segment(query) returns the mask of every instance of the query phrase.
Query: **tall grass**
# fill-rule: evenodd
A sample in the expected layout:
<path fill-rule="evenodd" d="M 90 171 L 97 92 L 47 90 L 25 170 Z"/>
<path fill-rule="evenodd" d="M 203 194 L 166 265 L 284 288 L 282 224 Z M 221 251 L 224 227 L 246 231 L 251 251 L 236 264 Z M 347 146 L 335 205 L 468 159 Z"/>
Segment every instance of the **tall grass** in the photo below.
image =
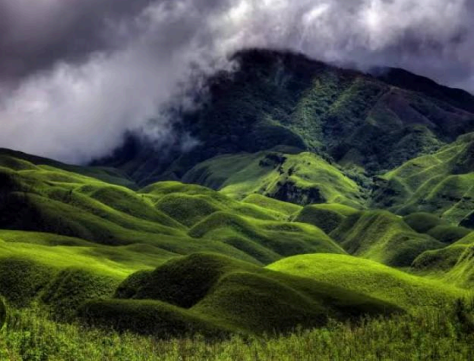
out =
<path fill-rule="evenodd" d="M 236 336 L 226 341 L 208 341 L 200 337 L 165 340 L 87 328 L 77 324 L 63 324 L 52 322 L 42 313 L 31 309 L 11 312 L 7 324 L 0 333 L 0 360 L 44 361 L 49 360 L 93 361 L 122 360 L 126 361 L 173 360 L 276 360 L 280 361 L 307 360 L 450 360 L 474 360 L 474 321 L 472 309 L 459 302 L 455 307 L 448 307 L 441 312 L 430 311 L 422 312 L 415 316 L 401 315 L 389 319 L 377 318 L 363 320 L 357 324 L 331 322 L 326 328 L 310 330 L 298 330 L 291 334 L 277 337 L 246 337 Z"/>

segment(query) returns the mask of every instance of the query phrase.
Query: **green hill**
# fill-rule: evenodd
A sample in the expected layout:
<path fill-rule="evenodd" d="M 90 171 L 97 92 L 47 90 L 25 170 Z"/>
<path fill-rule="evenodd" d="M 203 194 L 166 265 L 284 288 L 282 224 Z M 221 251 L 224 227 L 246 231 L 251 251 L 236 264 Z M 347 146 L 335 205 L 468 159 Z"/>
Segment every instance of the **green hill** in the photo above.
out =
<path fill-rule="evenodd" d="M 358 292 L 394 304 L 408 311 L 428 306 L 435 307 L 440 307 L 457 299 L 469 295 L 465 291 L 434 280 L 430 280 L 415 276 L 399 271 L 376 262 L 345 255 L 313 254 L 315 255 L 303 255 L 286 258 L 266 267 L 272 270 L 302 277 L 307 277 L 317 281 L 337 285 L 351 291 Z"/>
<path fill-rule="evenodd" d="M 252 202 L 240 202 L 208 188 L 174 182 L 166 182 L 155 184 L 137 192 L 76 173 L 50 166 L 46 169 L 38 167 L 24 159 L 10 158 L 9 167 L 0 167 L 0 192 L 2 199 L 0 206 L 0 228 L 30 232 L 21 245 L 8 246 L 10 252 L 34 255 L 35 249 L 34 243 L 41 244 L 43 252 L 50 254 L 62 253 L 47 242 L 73 242 L 76 247 L 84 246 L 93 248 L 95 253 L 102 254 L 108 258 L 108 253 L 125 260 L 132 258 L 145 258 L 145 265 L 150 265 L 147 255 L 150 251 L 156 258 L 155 266 L 164 259 L 179 255 L 203 251 L 213 251 L 257 263 L 270 263 L 284 256 L 310 252 L 342 252 L 327 235 L 314 227 L 289 223 L 284 213 L 297 206 L 280 202 L 280 210 L 274 211 Z M 246 236 L 231 225 L 244 223 L 247 228 Z M 229 220 L 220 225 L 212 220 L 219 219 L 219 214 L 227 214 Z M 127 248 L 137 245 L 137 255 L 131 256 Z M 56 234 L 53 241 L 45 234 Z M 4 232 L 10 239 L 13 233 Z M 23 164 L 20 169 L 15 163 Z"/>
<path fill-rule="evenodd" d="M 121 337 L 132 338 L 161 357 L 158 339 L 173 339 L 170 344 L 192 349 L 196 337 L 210 354 L 221 337 L 242 342 L 267 333 L 266 341 L 278 334 L 302 330 L 285 338 L 317 357 L 319 349 L 301 342 L 307 335 L 317 335 L 319 344 L 337 343 L 339 333 L 352 339 L 342 345 L 356 344 L 361 333 L 370 341 L 375 334 L 394 360 L 403 339 L 426 346 L 425 325 L 431 330 L 430 341 L 438 340 L 446 360 L 454 339 L 463 345 L 463 355 L 473 342 L 474 321 L 470 304 L 463 299 L 471 297 L 474 278 L 474 135 L 474 99 L 469 93 L 443 87 L 427 79 L 396 69 L 388 69 L 378 76 L 342 69 L 292 54 L 272 51 L 248 50 L 235 55 L 236 73 L 220 72 L 207 81 L 205 96 L 198 92 L 193 109 L 171 109 L 175 144 L 162 151 L 130 132 L 123 146 L 110 156 L 89 166 L 76 166 L 0 148 L 0 359 L 11 354 L 3 350 L 5 334 L 24 360 L 48 359 L 47 343 L 35 334 L 59 328 L 73 334 L 109 335 L 84 346 L 97 358 L 97 345 L 120 344 Z M 196 140 L 194 149 L 183 150 L 181 138 Z M 55 348 L 69 352 L 68 340 L 55 340 Z M 120 358 L 135 359 L 135 353 L 122 354 Z M 46 344 L 36 354 L 38 340 Z M 422 356 L 437 358 L 444 357 L 435 353 Z M 98 355 L 113 360 L 116 355 Z M 375 351 L 373 358 L 384 358 Z"/>
<path fill-rule="evenodd" d="M 314 153 L 287 154 L 275 152 L 262 152 L 253 154 L 226 155 L 213 158 L 198 165 L 184 175 L 183 181 L 190 183 L 197 183 L 220 191 L 224 194 L 236 199 L 243 199 L 249 195 L 255 193 L 260 194 L 283 201 L 303 205 L 318 203 L 340 203 L 359 208 L 364 202 L 363 191 L 354 181 L 346 176 L 336 165 L 332 165 Z"/>
<path fill-rule="evenodd" d="M 288 275 L 264 269 L 251 264 L 212 254 L 195 254 L 171 261 L 151 272 L 132 275 L 117 290 L 116 297 L 128 300 L 120 301 L 116 300 L 91 302 L 81 311 L 89 322 L 101 324 L 105 322 L 126 329 L 134 330 L 137 326 L 137 320 L 146 320 L 140 326 L 143 332 L 149 332 L 159 336 L 168 334 L 167 327 L 171 328 L 170 333 L 174 333 L 177 326 L 168 319 L 188 317 L 201 320 L 199 329 L 210 322 L 217 329 L 224 327 L 230 330 L 240 330 L 246 333 L 256 333 L 280 331 L 287 331 L 299 326 L 307 327 L 324 325 L 329 317 L 344 319 L 366 315 L 388 314 L 401 311 L 397 306 L 327 283 Z M 156 333 L 153 312 L 167 313 L 157 325 L 169 322 L 160 333 Z M 149 322 L 141 312 L 152 315 Z M 162 307 L 167 311 L 157 311 Z"/>
<path fill-rule="evenodd" d="M 474 242 L 474 233 L 471 233 L 449 246 L 438 250 L 428 251 L 420 255 L 413 263 L 413 267 L 424 275 L 435 277 L 451 284 L 466 288 L 471 289 L 474 284 L 474 256 L 473 252 Z"/>
<path fill-rule="evenodd" d="M 438 152 L 411 160 L 380 178 L 378 182 L 378 187 L 374 200 L 375 205 L 385 207 L 397 213 L 406 215 L 417 212 L 425 212 L 434 214 L 455 225 L 465 222 L 464 225 L 470 226 L 468 220 L 474 208 L 474 196 L 472 186 L 474 179 L 474 134 L 468 134 L 460 137 L 456 142 L 444 147 Z"/>
<path fill-rule="evenodd" d="M 334 240 L 338 241 L 341 245 L 349 254 L 373 260 L 390 266 L 401 267 L 407 267 L 411 265 L 414 259 L 427 250 L 442 248 L 444 244 L 437 240 L 427 235 L 416 232 L 405 223 L 402 218 L 385 211 L 362 211 L 347 217 L 330 235 Z"/>

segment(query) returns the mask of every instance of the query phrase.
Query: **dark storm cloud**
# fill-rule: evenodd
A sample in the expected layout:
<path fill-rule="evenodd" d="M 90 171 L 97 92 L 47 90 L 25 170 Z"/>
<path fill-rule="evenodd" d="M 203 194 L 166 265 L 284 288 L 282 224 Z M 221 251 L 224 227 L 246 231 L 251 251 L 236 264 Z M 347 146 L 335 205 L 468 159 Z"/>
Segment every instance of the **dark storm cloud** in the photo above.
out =
<path fill-rule="evenodd" d="M 0 79 L 7 80 L 13 80 L 41 70 L 48 69 L 59 61 L 74 62 L 84 60 L 93 52 L 114 46 L 120 39 L 120 34 L 115 32 L 121 21 L 125 21 L 140 13 L 152 0 L 74 0 L 70 1 L 48 0 L 0 0 Z"/>
<path fill-rule="evenodd" d="M 366 69 L 375 66 L 393 66 L 402 67 L 450 85 L 474 91 L 474 0 L 102 0 L 0 0 L 0 145 L 73 162 L 82 162 L 105 154 L 119 144 L 124 131 L 140 129 L 150 137 L 164 143 L 169 136 L 170 120 L 161 113 L 163 106 L 173 99 L 188 100 L 180 95 L 189 87 L 196 87 L 199 79 L 218 70 L 233 66 L 225 59 L 234 51 L 249 47 L 293 50 L 321 60 Z M 154 118 L 153 128 L 148 122 Z"/>

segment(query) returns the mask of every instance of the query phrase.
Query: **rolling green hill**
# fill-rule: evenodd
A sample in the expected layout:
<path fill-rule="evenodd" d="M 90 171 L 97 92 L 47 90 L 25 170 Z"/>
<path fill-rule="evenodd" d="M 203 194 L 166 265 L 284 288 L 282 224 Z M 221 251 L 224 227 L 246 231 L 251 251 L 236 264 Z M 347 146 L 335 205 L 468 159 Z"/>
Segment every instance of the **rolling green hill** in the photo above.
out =
<path fill-rule="evenodd" d="M 362 211 L 349 216 L 333 231 L 329 235 L 340 244 L 349 254 L 373 260 L 390 266 L 401 267 L 409 267 L 416 258 L 425 251 L 435 249 L 442 248 L 444 244 L 428 235 L 416 232 L 399 217 L 386 211 Z"/>
<path fill-rule="evenodd" d="M 151 272 L 133 275 L 122 283 L 117 290 L 116 299 L 107 301 L 92 301 L 84 306 L 81 312 L 88 321 L 94 324 L 108 324 L 117 328 L 159 335 L 174 334 L 181 325 L 180 319 L 186 317 L 196 320 L 201 320 L 196 328 L 202 330 L 213 323 L 215 332 L 223 329 L 252 333 L 287 331 L 299 326 L 320 326 L 326 323 L 328 317 L 343 319 L 365 315 L 389 314 L 401 311 L 398 307 L 386 302 L 330 284 L 267 270 L 251 264 L 212 254 L 196 254 L 170 261 Z M 148 321 L 140 322 L 141 318 L 136 318 L 137 308 L 146 308 L 152 315 L 156 313 L 163 314 L 158 325 L 154 322 L 156 316 L 152 316 Z"/>
<path fill-rule="evenodd" d="M 426 212 L 438 215 L 450 223 L 457 225 L 461 223 L 470 227 L 469 219 L 474 207 L 473 195 L 474 147 L 474 134 L 466 134 L 453 143 L 442 148 L 438 152 L 408 161 L 400 167 L 388 173 L 379 179 L 374 202 L 375 206 L 382 206 L 400 214 L 408 214 L 416 212 Z"/>
<path fill-rule="evenodd" d="M 458 241 L 442 249 L 424 252 L 413 262 L 413 267 L 424 275 L 434 277 L 442 280 L 448 283 L 469 289 L 474 285 L 474 256 L 473 252 L 474 242 L 474 233 L 471 233 Z"/>
<path fill-rule="evenodd" d="M 469 294 L 464 291 L 439 281 L 429 280 L 402 272 L 373 261 L 345 255 L 313 254 L 315 255 L 303 255 L 286 258 L 268 266 L 266 268 L 276 271 L 309 278 L 321 282 L 326 282 L 394 304 L 408 311 L 413 311 L 425 307 L 439 307 Z"/>
<path fill-rule="evenodd" d="M 344 252 L 326 234 L 314 226 L 291 223 L 285 212 L 295 206 L 281 202 L 281 210 L 273 211 L 257 203 L 237 201 L 221 193 L 203 187 L 174 182 L 165 182 L 152 185 L 140 191 L 136 191 L 58 168 L 38 166 L 28 162 L 25 158 L 12 158 L 0 168 L 0 193 L 2 201 L 0 205 L 0 228 L 31 232 L 29 236 L 25 235 L 19 245 L 8 246 L 10 252 L 33 254 L 38 242 L 47 253 L 59 253 L 59 248 L 52 248 L 48 242 L 75 242 L 78 247 L 91 247 L 95 253 L 117 257 L 124 250 L 124 258 L 141 258 L 141 253 L 145 253 L 145 264 L 149 264 L 147 254 L 153 254 L 156 260 L 155 266 L 164 259 L 183 254 L 205 251 L 212 251 L 257 263 L 270 263 L 284 256 L 302 253 L 325 252 Z M 46 233 L 58 235 L 53 241 L 48 240 Z"/>
<path fill-rule="evenodd" d="M 201 163 L 185 174 L 183 178 L 184 182 L 199 184 L 218 190 L 222 193 L 236 199 L 242 199 L 254 193 L 260 194 L 286 202 L 304 205 L 319 203 L 338 203 L 360 208 L 364 201 L 363 190 L 351 179 L 344 175 L 343 171 L 313 153 L 286 154 L 275 152 L 261 152 L 252 154 L 224 155 Z"/>

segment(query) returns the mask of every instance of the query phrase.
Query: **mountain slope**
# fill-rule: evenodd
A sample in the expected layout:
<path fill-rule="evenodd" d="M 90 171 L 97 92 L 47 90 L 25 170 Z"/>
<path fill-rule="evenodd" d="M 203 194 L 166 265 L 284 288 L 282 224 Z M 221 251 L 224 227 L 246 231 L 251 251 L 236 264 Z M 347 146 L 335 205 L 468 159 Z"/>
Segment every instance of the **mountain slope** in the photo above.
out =
<path fill-rule="evenodd" d="M 199 110 L 181 115 L 176 131 L 194 137 L 200 144 L 189 153 L 175 152 L 169 158 L 133 136 L 114 156 L 99 163 L 117 166 L 143 185 L 161 179 L 182 179 L 186 172 L 198 163 L 222 154 L 252 153 L 284 146 L 318 153 L 348 167 L 361 167 L 372 175 L 391 169 L 412 158 L 435 150 L 466 132 L 474 130 L 473 97 L 467 93 L 449 89 L 428 81 L 422 82 L 414 75 L 396 70 L 386 72 L 385 76 L 376 77 L 354 71 L 336 68 L 295 54 L 258 50 L 248 50 L 235 55 L 235 60 L 240 66 L 234 74 L 222 73 L 209 80 L 209 94 L 197 101 L 203 103 Z"/>
<path fill-rule="evenodd" d="M 363 189 L 353 180 L 349 178 L 336 165 L 332 165 L 320 157 L 312 153 L 287 154 L 276 152 L 260 152 L 253 154 L 226 155 L 213 158 L 199 164 L 184 175 L 183 182 L 200 184 L 217 190 L 233 198 L 242 199 L 251 194 L 260 194 L 286 202 L 303 205 L 318 203 L 338 203 L 360 208 L 365 201 Z"/>
<path fill-rule="evenodd" d="M 381 177 L 377 181 L 377 188 L 374 195 L 374 206 L 387 208 L 391 211 L 405 215 L 416 212 L 426 212 L 435 214 L 456 225 L 460 223 L 469 226 L 469 218 L 474 209 L 474 134 L 466 134 L 453 143 L 442 148 L 438 152 L 411 160 Z"/>

